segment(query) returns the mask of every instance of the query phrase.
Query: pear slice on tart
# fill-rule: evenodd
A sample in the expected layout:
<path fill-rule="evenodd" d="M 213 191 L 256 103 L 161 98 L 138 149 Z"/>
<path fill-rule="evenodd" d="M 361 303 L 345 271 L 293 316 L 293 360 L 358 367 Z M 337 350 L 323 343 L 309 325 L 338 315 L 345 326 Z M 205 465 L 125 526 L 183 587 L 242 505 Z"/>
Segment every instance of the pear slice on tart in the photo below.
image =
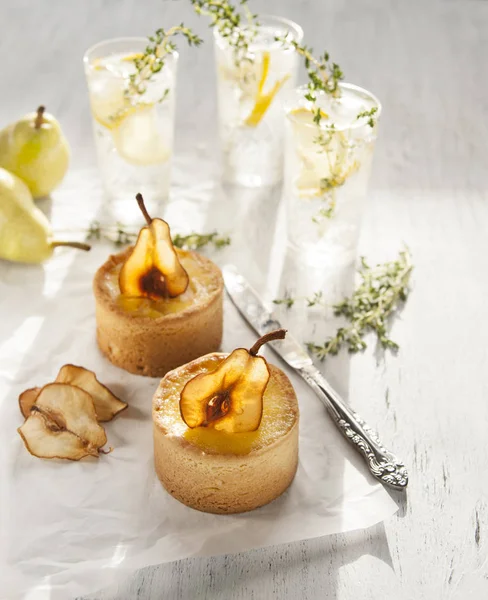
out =
<path fill-rule="evenodd" d="M 122 294 L 133 297 L 145 297 L 153 299 L 168 297 L 172 298 L 180 295 L 186 291 L 189 281 L 188 275 L 180 263 L 172 243 L 168 224 L 160 219 L 153 219 L 149 226 L 143 228 L 140 232 L 134 249 L 122 268 L 119 278 L 119 285 Z"/>
<path fill-rule="evenodd" d="M 269 380 L 269 372 L 265 360 L 261 357 L 253 357 L 243 348 L 234 350 L 212 373 L 198 375 L 187 383 L 181 394 L 180 408 L 182 417 L 189 428 L 201 427 L 213 427 L 217 430 L 226 431 L 232 433 L 255 431 L 259 426 L 262 414 L 262 396 Z"/>
<path fill-rule="evenodd" d="M 261 346 L 268 341 L 285 338 L 286 330 L 279 329 L 261 337 L 249 351 L 242 348 L 234 350 L 213 372 L 198 375 L 187 383 L 181 392 L 180 401 L 181 417 L 188 427 L 213 427 L 217 430 L 233 433 L 251 432 L 257 430 L 260 424 L 263 410 L 263 396 L 269 381 L 270 374 L 266 360 L 257 354 Z"/>
<path fill-rule="evenodd" d="M 142 195 L 138 194 L 136 198 L 147 222 L 147 226 L 141 229 L 135 247 L 120 271 L 119 280 L 120 290 L 122 294 L 133 297 L 145 297 L 155 299 L 167 297 L 173 298 L 185 292 L 189 283 L 189 278 L 179 259 L 171 239 L 169 226 L 164 220 L 150 217 L 145 208 Z"/>

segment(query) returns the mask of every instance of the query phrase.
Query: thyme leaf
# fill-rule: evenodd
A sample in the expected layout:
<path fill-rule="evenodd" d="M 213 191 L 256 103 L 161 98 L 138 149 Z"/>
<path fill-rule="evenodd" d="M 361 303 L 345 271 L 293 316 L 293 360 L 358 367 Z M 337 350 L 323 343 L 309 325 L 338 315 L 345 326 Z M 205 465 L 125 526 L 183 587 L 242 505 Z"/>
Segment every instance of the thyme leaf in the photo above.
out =
<path fill-rule="evenodd" d="M 173 245 L 181 249 L 195 250 L 200 249 L 210 244 L 212 244 L 216 249 L 220 249 L 231 244 L 230 236 L 220 236 L 216 231 L 209 234 L 202 234 L 194 233 L 184 236 L 177 234 L 173 237 Z"/>
<path fill-rule="evenodd" d="M 358 120 L 362 118 L 368 117 L 368 119 L 367 124 L 372 128 L 375 126 L 376 122 L 375 115 L 378 111 L 378 107 L 374 107 L 370 109 L 372 110 L 359 112 L 357 116 L 356 115 L 356 120 Z"/>
<path fill-rule="evenodd" d="M 307 307 L 311 307 L 319 305 L 325 306 L 325 302 L 323 296 L 323 291 L 318 291 L 314 292 L 312 296 L 302 298 L 307 303 Z M 294 305 L 296 301 L 300 299 L 300 298 L 293 298 L 287 290 L 282 298 L 273 299 L 273 303 L 277 305 L 282 305 L 289 309 Z"/>
<path fill-rule="evenodd" d="M 128 245 L 134 243 L 137 239 L 139 231 L 127 230 L 123 224 L 118 223 L 114 226 L 103 226 L 97 221 L 93 221 L 88 228 L 86 238 L 88 240 L 109 241 L 118 247 Z M 192 233 L 187 235 L 175 234 L 172 239 L 174 246 L 182 249 L 191 250 L 198 250 L 210 245 L 217 249 L 220 249 L 232 243 L 230 237 L 218 235 L 218 231 L 206 234 Z"/>
<path fill-rule="evenodd" d="M 278 298 L 273 300 L 273 303 L 277 305 L 282 305 L 289 309 L 295 304 L 296 299 L 290 296 L 288 291 L 286 292 L 283 298 Z"/>

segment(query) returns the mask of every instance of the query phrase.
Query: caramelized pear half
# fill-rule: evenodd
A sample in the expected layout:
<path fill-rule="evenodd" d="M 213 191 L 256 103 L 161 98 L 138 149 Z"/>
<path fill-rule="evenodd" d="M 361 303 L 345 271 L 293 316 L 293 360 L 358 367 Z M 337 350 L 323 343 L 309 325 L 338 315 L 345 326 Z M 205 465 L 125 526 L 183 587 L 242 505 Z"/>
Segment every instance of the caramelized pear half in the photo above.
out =
<path fill-rule="evenodd" d="M 180 411 L 183 420 L 189 428 L 209 427 L 229 433 L 243 433 L 257 430 L 261 422 L 263 407 L 263 397 L 269 380 L 270 374 L 266 360 L 256 354 L 265 342 L 285 338 L 286 330 L 276 330 L 260 338 L 250 350 L 242 348 L 236 349 L 211 372 L 198 375 L 186 383 L 180 395 Z"/>
<path fill-rule="evenodd" d="M 189 277 L 179 260 L 171 239 L 170 228 L 164 220 L 150 217 L 145 208 L 143 199 L 141 194 L 137 194 L 136 198 L 147 222 L 147 226 L 142 228 L 132 252 L 122 267 L 119 277 L 119 284 L 120 290 L 123 295 L 134 297 L 144 297 L 155 299 L 178 296 L 185 292 L 189 283 Z"/>

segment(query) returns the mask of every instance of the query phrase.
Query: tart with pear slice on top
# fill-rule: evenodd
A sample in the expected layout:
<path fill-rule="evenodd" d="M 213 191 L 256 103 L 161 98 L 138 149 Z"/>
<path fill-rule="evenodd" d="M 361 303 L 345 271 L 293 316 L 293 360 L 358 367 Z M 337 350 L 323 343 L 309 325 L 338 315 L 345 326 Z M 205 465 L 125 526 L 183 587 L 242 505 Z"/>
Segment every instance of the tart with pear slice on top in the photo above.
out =
<path fill-rule="evenodd" d="M 200 511 L 222 514 L 245 512 L 267 504 L 282 494 L 293 481 L 298 466 L 298 427 L 299 415 L 297 399 L 293 388 L 286 374 L 257 354 L 262 344 L 274 339 L 282 339 L 286 332 L 278 330 L 260 338 L 249 351 L 243 348 L 236 349 L 231 354 L 213 353 L 201 357 L 168 373 L 162 380 L 153 398 L 154 455 L 156 472 L 166 490 L 182 503 Z"/>
<path fill-rule="evenodd" d="M 168 224 L 161 219 L 149 217 L 142 198 L 139 193 L 136 198 L 148 225 L 141 229 L 135 246 L 110 257 L 96 273 L 93 286 L 96 303 L 97 339 L 100 349 L 112 363 L 132 373 L 155 377 L 161 377 L 169 371 L 202 355 L 218 350 L 221 344 L 223 324 L 223 279 L 220 269 L 209 259 L 195 252 L 175 248 L 172 243 Z"/>

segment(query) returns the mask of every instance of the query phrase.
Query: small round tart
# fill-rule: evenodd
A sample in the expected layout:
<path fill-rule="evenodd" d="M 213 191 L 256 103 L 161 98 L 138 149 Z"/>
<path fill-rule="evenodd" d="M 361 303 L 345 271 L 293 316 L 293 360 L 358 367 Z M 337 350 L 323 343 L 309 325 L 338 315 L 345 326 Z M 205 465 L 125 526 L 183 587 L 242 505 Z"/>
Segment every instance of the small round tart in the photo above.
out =
<path fill-rule="evenodd" d="M 211 353 L 172 371 L 163 378 L 153 398 L 154 448 L 156 472 L 166 490 L 181 502 L 195 509 L 212 513 L 228 514 L 248 511 L 269 503 L 283 493 L 291 483 L 295 475 L 298 463 L 298 427 L 299 415 L 297 399 L 293 388 L 285 373 L 269 363 L 270 378 L 263 399 L 263 412 L 260 426 L 256 431 L 247 433 L 228 433 L 209 427 L 188 428 L 182 419 L 179 406 L 180 394 L 185 384 L 196 375 L 212 371 L 229 355 L 220 353 Z"/>
<path fill-rule="evenodd" d="M 161 377 L 170 370 L 209 352 L 218 350 L 221 344 L 223 324 L 223 281 L 220 269 L 209 259 L 195 252 L 177 249 L 177 255 L 190 280 L 187 290 L 177 297 L 154 300 L 148 298 L 128 297 L 120 294 L 118 279 L 122 266 L 132 251 L 131 247 L 123 252 L 109 257 L 96 273 L 93 286 L 96 304 L 97 340 L 101 350 L 113 364 L 132 373 L 154 377 Z"/>

